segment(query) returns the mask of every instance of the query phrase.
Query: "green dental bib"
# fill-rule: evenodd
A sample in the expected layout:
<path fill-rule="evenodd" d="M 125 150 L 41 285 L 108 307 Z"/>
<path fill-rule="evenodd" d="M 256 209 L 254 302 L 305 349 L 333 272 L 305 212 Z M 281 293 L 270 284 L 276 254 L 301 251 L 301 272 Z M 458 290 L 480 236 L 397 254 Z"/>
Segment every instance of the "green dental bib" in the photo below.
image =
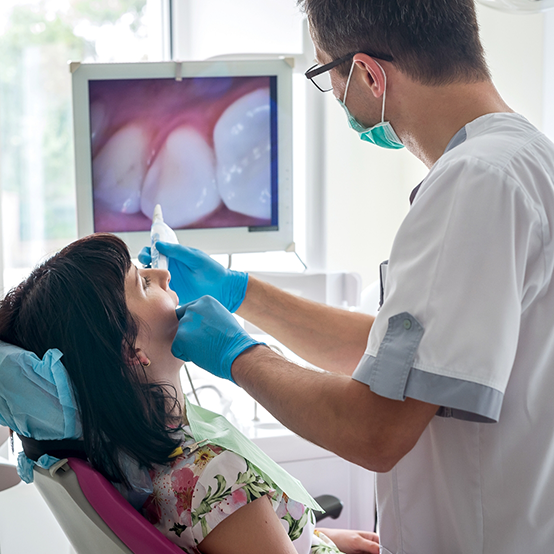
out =
<path fill-rule="evenodd" d="M 290 475 L 257 446 L 240 432 L 222 416 L 190 403 L 186 397 L 186 415 L 194 438 L 197 442 L 207 440 L 212 443 L 235 453 L 245 458 L 259 470 L 264 478 L 275 483 L 288 497 L 316 511 L 324 511 L 305 489 L 299 481 Z"/>

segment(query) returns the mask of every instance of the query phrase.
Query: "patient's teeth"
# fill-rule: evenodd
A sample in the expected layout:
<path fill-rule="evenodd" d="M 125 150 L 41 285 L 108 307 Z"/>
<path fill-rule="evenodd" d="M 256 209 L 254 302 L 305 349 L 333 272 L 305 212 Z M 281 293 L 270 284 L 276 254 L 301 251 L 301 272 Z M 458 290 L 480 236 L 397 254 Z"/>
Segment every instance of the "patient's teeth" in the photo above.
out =
<path fill-rule="evenodd" d="M 102 137 L 106 129 L 108 122 L 108 116 L 105 104 L 100 101 L 95 101 L 90 108 L 91 143 L 94 150 Z"/>
<path fill-rule="evenodd" d="M 164 220 L 169 226 L 176 228 L 184 227 L 194 223 L 214 211 L 221 203 L 215 180 L 215 164 L 213 151 L 202 136 L 194 128 L 183 126 L 172 131 L 148 172 L 145 179 L 142 193 L 141 206 L 142 212 L 151 218 L 156 204 L 160 204 L 163 210 Z"/>
<path fill-rule="evenodd" d="M 245 95 L 227 108 L 218 121 L 214 130 L 214 144 L 217 162 L 217 179 L 219 192 L 226 206 L 231 210 L 254 217 L 269 219 L 271 214 L 270 105 L 269 88 L 264 88 Z"/>
<path fill-rule="evenodd" d="M 94 192 L 95 199 L 105 202 L 111 210 L 124 213 L 135 213 L 140 211 L 140 192 L 146 169 L 147 152 L 149 137 L 145 129 L 135 124 L 130 124 L 115 133 L 107 142 L 99 153 L 93 160 L 93 170 Z"/>

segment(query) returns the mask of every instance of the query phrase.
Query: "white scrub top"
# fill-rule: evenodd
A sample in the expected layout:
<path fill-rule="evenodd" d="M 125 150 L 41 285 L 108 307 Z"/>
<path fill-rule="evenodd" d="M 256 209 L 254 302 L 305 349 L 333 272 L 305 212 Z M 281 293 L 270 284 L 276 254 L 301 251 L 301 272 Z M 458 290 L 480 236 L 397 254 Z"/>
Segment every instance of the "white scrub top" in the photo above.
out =
<path fill-rule="evenodd" d="M 394 242 L 388 266 L 383 303 L 370 333 L 367 349 L 353 376 L 383 397 L 400 400 L 410 397 L 442 406 L 413 449 L 390 472 L 376 476 L 381 543 L 394 554 L 543 554 L 554 551 L 554 281 L 554 144 L 519 114 L 488 114 L 466 125 L 455 137 L 424 180 Z"/>

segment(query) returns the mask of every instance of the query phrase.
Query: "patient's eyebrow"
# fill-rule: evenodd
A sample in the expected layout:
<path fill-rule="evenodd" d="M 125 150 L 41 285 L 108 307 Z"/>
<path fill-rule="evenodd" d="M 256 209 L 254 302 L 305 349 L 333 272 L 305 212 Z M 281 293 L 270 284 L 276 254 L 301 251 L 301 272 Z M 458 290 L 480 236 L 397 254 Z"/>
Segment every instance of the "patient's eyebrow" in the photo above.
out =
<path fill-rule="evenodd" d="M 135 283 L 138 288 L 142 288 L 140 286 L 139 278 L 139 275 L 138 268 L 135 266 L 134 265 L 135 271 Z"/>

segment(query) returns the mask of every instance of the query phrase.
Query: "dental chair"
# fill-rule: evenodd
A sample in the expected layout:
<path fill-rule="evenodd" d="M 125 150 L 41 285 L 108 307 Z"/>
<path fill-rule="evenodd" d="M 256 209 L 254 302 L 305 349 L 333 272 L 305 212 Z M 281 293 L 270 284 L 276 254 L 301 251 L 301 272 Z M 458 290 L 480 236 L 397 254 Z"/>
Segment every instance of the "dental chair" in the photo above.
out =
<path fill-rule="evenodd" d="M 71 543 L 77 554 L 163 554 L 182 554 L 182 550 L 161 533 L 128 503 L 112 484 L 86 462 L 78 458 L 63 458 L 49 469 L 34 467 L 34 483 L 59 523 Z"/>
<path fill-rule="evenodd" d="M 63 354 L 55 349 L 49 351 L 40 359 L 32 353 L 0 341 L 0 425 L 12 428 L 22 442 L 24 453 L 18 459 L 18 472 L 24 481 L 34 484 L 77 554 L 182 554 L 182 550 L 161 533 L 130 504 L 109 481 L 87 463 L 81 436 L 81 429 L 70 383 L 60 359 Z M 316 513 L 316 521 L 327 515 L 337 518 L 342 508 L 340 501 L 333 497 L 319 497 L 319 503 L 327 513 Z M 15 479 L 14 468 L 9 468 L 9 479 Z"/>
<path fill-rule="evenodd" d="M 17 473 L 16 467 L 12 464 L 0 457 L 0 492 L 8 489 L 20 483 L 21 481 Z"/>
<path fill-rule="evenodd" d="M 0 450 L 0 492 L 8 489 L 16 485 L 21 481 L 17 473 L 15 465 L 8 462 L 8 460 L 4 458 Z M 3 450 L 5 444 L 9 439 L 9 428 L 0 425 L 0 446 Z"/>
<path fill-rule="evenodd" d="M 34 472 L 34 483 L 67 536 L 77 554 L 146 554 L 182 554 L 182 550 L 174 544 L 151 524 L 129 504 L 110 482 L 83 460 L 78 458 L 63 458 L 48 470 L 35 465 Z M 343 504 L 335 496 L 324 495 L 315 499 L 325 508 L 325 513 L 316 513 L 316 522 L 328 516 L 334 519 L 340 516 Z"/>

